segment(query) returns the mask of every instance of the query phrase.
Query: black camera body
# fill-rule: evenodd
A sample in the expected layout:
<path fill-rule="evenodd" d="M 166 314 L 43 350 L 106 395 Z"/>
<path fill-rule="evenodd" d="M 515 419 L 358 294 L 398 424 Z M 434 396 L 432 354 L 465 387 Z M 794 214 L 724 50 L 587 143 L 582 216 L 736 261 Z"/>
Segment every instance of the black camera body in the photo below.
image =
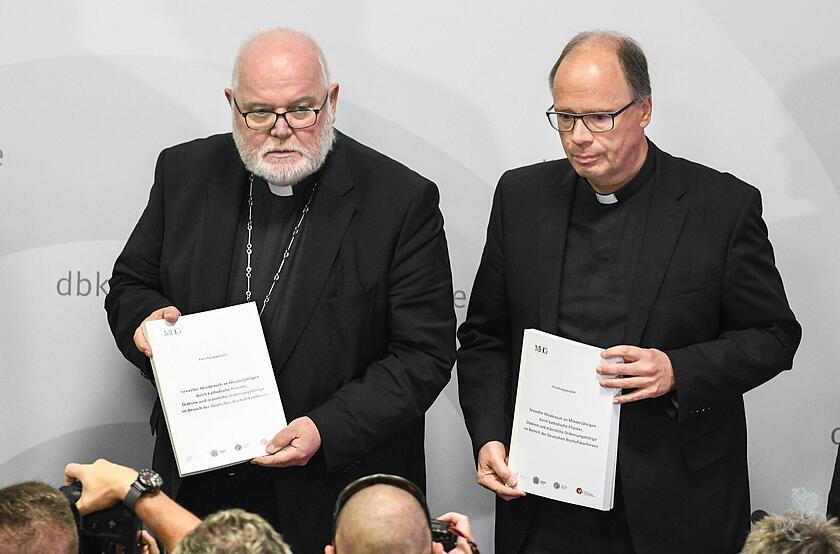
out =
<path fill-rule="evenodd" d="M 79 515 L 75 506 L 82 493 L 82 483 L 76 480 L 73 484 L 62 486 L 59 490 L 67 497 L 76 518 L 81 554 L 133 554 L 141 552 L 141 546 L 138 541 L 139 535 L 143 525 L 133 512 L 121 502 L 108 509 L 85 515 Z"/>
<path fill-rule="evenodd" d="M 446 552 L 448 552 L 455 548 L 457 539 L 456 535 L 455 535 L 449 531 L 450 524 L 446 522 L 436 519 L 431 519 L 432 540 L 441 544 Z"/>

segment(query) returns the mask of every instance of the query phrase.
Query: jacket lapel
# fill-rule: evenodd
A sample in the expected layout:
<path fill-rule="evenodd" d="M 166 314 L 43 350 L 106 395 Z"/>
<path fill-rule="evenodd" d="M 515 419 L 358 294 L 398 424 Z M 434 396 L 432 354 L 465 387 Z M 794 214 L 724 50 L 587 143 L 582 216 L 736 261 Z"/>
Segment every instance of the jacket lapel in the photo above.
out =
<path fill-rule="evenodd" d="M 647 224 L 644 233 L 637 267 L 635 273 L 626 322 L 624 343 L 634 345 L 639 344 L 651 311 L 683 227 L 688 210 L 680 200 L 685 192 L 684 185 L 670 155 L 659 150 L 650 142 L 650 148 L 656 149 L 657 159 L 657 166 Z"/>
<path fill-rule="evenodd" d="M 196 293 L 191 299 L 190 311 L 195 312 L 218 308 L 226 305 L 226 301 L 233 253 L 237 232 L 236 227 L 239 222 L 240 208 L 247 192 L 248 182 L 248 174 L 237 153 L 231 136 L 229 153 L 224 160 L 220 160 L 219 178 L 206 183 L 206 207 L 203 224 L 200 250 L 202 254 L 197 261 L 198 273 L 194 278 L 195 286 L 190 288 Z"/>
<path fill-rule="evenodd" d="M 552 333 L 556 333 L 559 308 L 559 300 L 560 284 L 568 225 L 577 175 L 570 167 L 561 177 L 559 181 L 550 185 L 548 197 L 542 202 L 538 225 L 538 239 L 539 255 L 537 269 L 539 297 L 540 329 Z"/>
<path fill-rule="evenodd" d="M 310 318 L 328 278 L 343 238 L 356 208 L 352 191 L 354 187 L 346 162 L 346 149 L 339 133 L 339 139 L 326 161 L 318 179 L 318 187 L 306 224 L 306 239 L 294 268 L 295 278 L 289 282 L 289 287 L 286 293 L 290 295 L 289 310 L 285 328 L 280 331 L 279 343 L 273 359 L 276 373 L 281 370 L 300 337 Z"/>

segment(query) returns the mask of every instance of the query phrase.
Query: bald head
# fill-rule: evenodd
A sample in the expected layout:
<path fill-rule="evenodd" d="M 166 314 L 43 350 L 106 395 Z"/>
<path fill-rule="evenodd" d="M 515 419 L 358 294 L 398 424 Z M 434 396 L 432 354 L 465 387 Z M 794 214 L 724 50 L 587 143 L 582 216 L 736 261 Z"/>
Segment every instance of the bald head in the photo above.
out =
<path fill-rule="evenodd" d="M 325 60 L 320 49 L 312 39 L 302 33 L 287 29 L 272 29 L 252 37 L 240 49 L 234 66 L 232 87 L 225 89 L 225 96 L 231 109 L 233 138 L 246 170 L 272 184 L 293 186 L 315 173 L 323 166 L 336 138 L 333 126 L 336 110 L 339 87 L 337 83 L 330 83 Z"/>
<path fill-rule="evenodd" d="M 235 60 L 232 77 L 232 86 L 235 90 L 243 75 L 247 77 L 256 72 L 269 75 L 294 76 L 309 78 L 315 75 L 323 89 L 329 85 L 329 74 L 325 58 L 322 51 L 312 38 L 305 34 L 291 29 L 272 29 L 260 33 L 247 40 L 240 49 Z"/>
<path fill-rule="evenodd" d="M 417 553 L 427 554 L 432 551 L 432 545 L 430 525 L 425 511 L 416 498 L 406 491 L 390 485 L 378 484 L 366 488 L 353 495 L 343 507 L 338 517 L 335 540 L 335 550 L 340 554 L 366 553 L 372 554 L 400 552 L 412 554 Z"/>

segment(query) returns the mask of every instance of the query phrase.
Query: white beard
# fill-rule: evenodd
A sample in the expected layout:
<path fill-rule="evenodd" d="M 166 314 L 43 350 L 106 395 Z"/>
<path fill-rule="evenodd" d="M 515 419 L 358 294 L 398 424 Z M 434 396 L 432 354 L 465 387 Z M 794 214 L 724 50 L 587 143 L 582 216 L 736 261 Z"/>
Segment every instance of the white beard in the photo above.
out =
<path fill-rule="evenodd" d="M 320 115 L 325 121 L 314 142 L 310 147 L 304 147 L 271 137 L 258 149 L 249 148 L 241 128 L 236 120 L 240 115 L 234 113 L 233 136 L 238 152 L 247 170 L 271 183 L 278 185 L 293 185 L 313 174 L 321 168 L 336 140 L 333 124 L 334 118 L 331 108 L 327 108 Z M 299 154 L 300 158 L 294 162 L 280 164 L 267 162 L 264 157 L 267 153 L 281 149 L 293 151 Z"/>

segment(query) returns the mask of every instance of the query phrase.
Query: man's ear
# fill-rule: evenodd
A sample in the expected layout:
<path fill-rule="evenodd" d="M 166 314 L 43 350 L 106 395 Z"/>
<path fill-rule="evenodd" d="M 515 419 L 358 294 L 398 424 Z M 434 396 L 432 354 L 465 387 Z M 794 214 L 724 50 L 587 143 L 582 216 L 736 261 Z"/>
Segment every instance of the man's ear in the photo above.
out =
<path fill-rule="evenodd" d="M 327 554 L 335 554 L 335 550 L 333 546 L 331 545 L 326 545 L 324 548 L 324 553 Z"/>
<path fill-rule="evenodd" d="M 651 120 L 652 112 L 652 98 L 653 97 L 649 96 L 640 103 L 642 110 L 642 114 L 640 124 L 641 128 L 646 128 L 649 124 Z"/>
<path fill-rule="evenodd" d="M 328 89 L 328 93 L 329 101 L 331 105 L 333 113 L 335 114 L 337 109 L 337 104 L 339 93 L 339 83 L 333 83 Z"/>

